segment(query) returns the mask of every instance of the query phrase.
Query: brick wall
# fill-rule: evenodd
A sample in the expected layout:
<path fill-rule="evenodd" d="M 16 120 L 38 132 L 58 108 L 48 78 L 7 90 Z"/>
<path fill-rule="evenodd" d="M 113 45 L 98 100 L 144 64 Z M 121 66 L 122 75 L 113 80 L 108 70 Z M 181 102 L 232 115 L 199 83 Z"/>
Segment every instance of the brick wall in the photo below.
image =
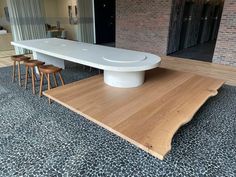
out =
<path fill-rule="evenodd" d="M 164 55 L 167 53 L 168 37 L 170 18 L 171 12 L 172 0 L 116 0 L 116 11 L 116 46 L 122 48 L 130 49 L 149 52 L 160 55 Z M 215 63 L 230 65 L 236 66 L 236 0 L 225 0 L 224 8 L 222 16 L 221 23 L 217 40 L 213 61 Z"/>
<path fill-rule="evenodd" d="M 222 16 L 221 23 L 218 35 L 215 51 L 213 61 L 215 63 L 230 65 L 236 66 L 236 0 L 225 0 L 224 8 Z"/>
<path fill-rule="evenodd" d="M 117 0 L 116 3 L 116 24 L 116 46 L 122 48 L 149 52 L 161 55 L 166 54 L 167 50 L 169 26 L 171 10 L 172 0 Z"/>

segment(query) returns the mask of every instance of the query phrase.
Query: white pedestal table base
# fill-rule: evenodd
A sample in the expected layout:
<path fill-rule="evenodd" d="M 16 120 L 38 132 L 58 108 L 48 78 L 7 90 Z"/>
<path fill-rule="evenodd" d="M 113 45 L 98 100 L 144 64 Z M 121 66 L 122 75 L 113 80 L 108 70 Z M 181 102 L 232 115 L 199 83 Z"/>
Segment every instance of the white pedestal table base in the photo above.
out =
<path fill-rule="evenodd" d="M 125 72 L 107 71 L 105 69 L 104 74 L 104 82 L 108 85 L 113 86 L 111 87 L 126 88 L 132 88 L 140 86 L 144 83 L 145 75 L 145 71 L 131 72 Z"/>

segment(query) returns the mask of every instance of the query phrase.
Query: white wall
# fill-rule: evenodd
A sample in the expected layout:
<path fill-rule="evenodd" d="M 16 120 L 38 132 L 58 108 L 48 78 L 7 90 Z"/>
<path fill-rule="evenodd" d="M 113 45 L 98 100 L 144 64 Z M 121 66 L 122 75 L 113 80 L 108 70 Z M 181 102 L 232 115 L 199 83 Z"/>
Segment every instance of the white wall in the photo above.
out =
<path fill-rule="evenodd" d="M 79 27 L 78 25 L 73 25 L 69 24 L 68 6 L 71 5 L 74 7 L 77 3 L 77 0 L 44 0 L 45 11 L 46 17 L 46 22 L 51 25 L 54 26 L 56 26 L 56 22 L 59 21 L 61 25 L 61 28 L 64 28 L 67 32 L 67 38 L 71 40 L 80 40 Z"/>
<path fill-rule="evenodd" d="M 4 8 L 5 7 L 7 7 L 7 3 L 6 0 L 0 0 L 0 26 L 3 26 L 8 32 L 12 32 L 11 31 L 10 23 L 6 21 L 5 13 Z"/>
<path fill-rule="evenodd" d="M 55 26 L 56 24 L 56 23 L 58 16 L 58 0 L 44 0 L 45 12 L 46 17 L 46 21 L 47 23 L 52 25 Z"/>

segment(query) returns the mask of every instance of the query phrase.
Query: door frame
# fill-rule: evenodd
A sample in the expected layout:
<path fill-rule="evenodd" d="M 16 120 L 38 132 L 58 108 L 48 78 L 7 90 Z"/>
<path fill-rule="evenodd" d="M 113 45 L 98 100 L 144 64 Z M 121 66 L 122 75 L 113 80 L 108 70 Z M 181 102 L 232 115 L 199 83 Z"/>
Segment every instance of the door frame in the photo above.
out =
<path fill-rule="evenodd" d="M 95 19 L 96 21 L 95 16 L 95 2 L 94 1 L 96 0 L 92 0 L 92 4 L 93 16 L 93 30 L 94 40 L 94 44 L 96 44 L 96 22 Z"/>

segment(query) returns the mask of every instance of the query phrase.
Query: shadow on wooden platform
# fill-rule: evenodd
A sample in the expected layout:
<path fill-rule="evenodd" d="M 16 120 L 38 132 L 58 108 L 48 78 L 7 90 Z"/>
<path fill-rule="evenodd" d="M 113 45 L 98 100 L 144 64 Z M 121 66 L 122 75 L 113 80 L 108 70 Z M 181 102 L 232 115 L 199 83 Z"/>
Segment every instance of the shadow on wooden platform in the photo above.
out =
<path fill-rule="evenodd" d="M 157 68 L 146 73 L 146 81 L 141 87 L 129 89 L 121 89 L 108 86 L 103 81 L 103 75 L 96 76 L 45 92 L 44 95 L 64 106 L 112 132 L 154 156 L 162 160 L 167 153 L 171 150 L 171 142 L 174 135 L 180 127 L 190 121 L 198 110 L 206 101 L 209 97 L 217 95 L 217 90 L 223 85 L 224 81 L 198 75 L 165 69 Z"/>

